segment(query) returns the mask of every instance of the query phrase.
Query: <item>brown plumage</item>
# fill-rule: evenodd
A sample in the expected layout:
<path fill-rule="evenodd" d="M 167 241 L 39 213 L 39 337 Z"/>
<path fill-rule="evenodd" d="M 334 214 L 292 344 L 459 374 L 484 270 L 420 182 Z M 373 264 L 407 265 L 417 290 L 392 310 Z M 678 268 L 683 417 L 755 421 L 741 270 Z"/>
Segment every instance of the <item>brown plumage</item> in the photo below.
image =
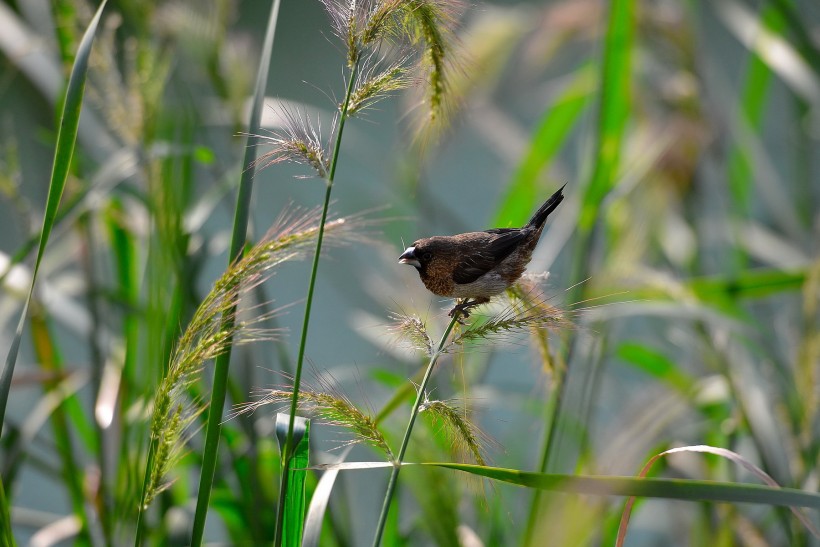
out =
<path fill-rule="evenodd" d="M 539 239 L 548 216 L 563 201 L 562 187 L 549 198 L 536 212 L 523 228 L 499 228 L 450 236 L 438 236 L 416 240 L 399 258 L 399 262 L 414 266 L 428 290 L 439 296 L 461 299 L 459 303 L 448 313 L 451 317 L 459 311 L 467 318 L 471 308 L 490 301 L 491 297 L 501 293 L 518 280 L 525 270 Z"/>

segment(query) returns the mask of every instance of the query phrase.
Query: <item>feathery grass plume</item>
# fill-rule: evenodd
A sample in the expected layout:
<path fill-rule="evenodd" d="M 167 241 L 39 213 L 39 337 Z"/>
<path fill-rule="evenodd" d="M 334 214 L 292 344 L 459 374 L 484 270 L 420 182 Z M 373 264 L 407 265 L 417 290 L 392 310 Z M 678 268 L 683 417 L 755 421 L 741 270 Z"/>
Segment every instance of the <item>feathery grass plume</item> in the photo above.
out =
<path fill-rule="evenodd" d="M 534 329 L 545 329 L 566 327 L 570 325 L 562 310 L 547 303 L 542 296 L 536 297 L 526 288 L 517 284 L 505 293 L 508 302 L 501 311 L 491 317 L 474 321 L 451 341 L 448 350 L 453 347 L 476 341 L 498 339 L 511 336 Z"/>
<path fill-rule="evenodd" d="M 465 455 L 469 454 L 478 465 L 487 465 L 482 452 L 487 436 L 472 422 L 467 419 L 465 410 L 453 401 L 433 400 L 426 400 L 420 405 L 419 412 L 426 412 L 442 425 L 456 452 Z"/>
<path fill-rule="evenodd" d="M 423 59 L 428 75 L 428 98 L 431 122 L 436 123 L 446 119 L 446 112 L 448 84 L 448 73 L 454 68 L 453 50 L 455 43 L 455 29 L 458 15 L 462 7 L 462 2 L 455 0 L 409 0 L 398 5 L 404 14 L 401 23 L 413 44 L 424 41 L 425 49 Z"/>
<path fill-rule="evenodd" d="M 427 330 L 425 323 L 416 315 L 406 315 L 399 313 L 395 313 L 390 316 L 394 320 L 394 324 L 390 327 L 390 331 L 394 333 L 399 342 L 404 342 L 407 347 L 423 351 L 429 356 L 433 354 L 435 347 L 435 343 L 430 336 Z"/>
<path fill-rule="evenodd" d="M 365 443 L 382 451 L 390 461 L 394 461 L 394 456 L 385 438 L 377 427 L 374 417 L 363 412 L 348 399 L 320 376 L 317 381 L 321 384 L 318 390 L 304 384 L 300 392 L 298 407 L 300 411 L 312 414 L 327 424 L 348 429 L 355 436 L 344 445 Z M 252 413 L 261 407 L 270 404 L 276 404 L 286 408 L 290 404 L 293 393 L 291 389 L 283 388 L 260 390 L 258 400 L 238 405 L 236 414 Z"/>
<path fill-rule="evenodd" d="M 187 387 L 197 380 L 205 363 L 224 352 L 230 344 L 234 345 L 271 338 L 276 333 L 268 329 L 255 328 L 277 311 L 256 315 L 248 321 L 236 321 L 230 329 L 223 329 L 222 315 L 236 304 L 241 296 L 267 279 L 274 267 L 286 261 L 303 257 L 311 248 L 318 232 L 319 210 L 306 211 L 293 209 L 282 214 L 264 239 L 250 249 L 242 259 L 237 261 L 217 280 L 196 311 L 173 352 L 170 365 L 158 388 L 153 407 L 150 430 L 155 449 L 142 505 L 146 508 L 151 500 L 169 484 L 163 480 L 176 461 L 184 442 L 185 431 L 204 408 L 200 401 L 189 401 Z M 336 239 L 345 238 L 359 223 L 339 219 L 329 221 L 325 227 L 327 235 Z"/>
<path fill-rule="evenodd" d="M 541 284 L 545 282 L 549 277 L 549 272 L 537 273 L 526 272 L 517 282 L 506 290 L 505 295 L 509 302 L 509 305 L 521 310 L 537 308 L 542 310 L 546 314 L 551 315 L 562 322 L 560 326 L 567 327 L 571 327 L 572 323 L 566 318 L 566 312 L 548 303 L 549 297 L 547 297 L 541 288 Z"/>
<path fill-rule="evenodd" d="M 354 66 L 366 48 L 376 47 L 385 37 L 397 42 L 406 37 L 412 45 L 423 44 L 423 53 L 420 58 L 427 74 L 429 89 L 427 94 L 430 111 L 430 121 L 437 122 L 445 118 L 445 107 L 447 102 L 448 74 L 454 67 L 453 56 L 456 23 L 463 4 L 460 0 L 321 0 L 329 15 L 334 32 L 346 45 L 349 66 Z"/>
<path fill-rule="evenodd" d="M 271 145 L 271 150 L 260 156 L 250 167 L 258 166 L 263 169 L 279 163 L 287 161 L 310 166 L 319 178 L 327 178 L 330 164 L 329 154 L 321 136 L 321 125 L 313 126 L 309 120 L 306 112 L 295 111 L 280 105 L 279 110 L 283 124 L 280 129 L 269 131 L 269 135 L 258 135 L 261 144 Z M 333 129 L 336 125 L 336 119 L 333 120 Z M 332 128 L 331 134 L 335 133 Z"/>
<path fill-rule="evenodd" d="M 399 38 L 401 34 L 401 29 L 398 24 L 403 6 L 408 0 L 378 0 L 370 2 L 367 19 L 362 27 L 360 34 L 360 40 L 363 45 L 368 46 L 376 44 L 385 37 Z"/>
<path fill-rule="evenodd" d="M 352 117 L 373 106 L 384 98 L 391 92 L 407 88 L 412 84 L 412 79 L 409 74 L 408 64 L 409 56 L 403 54 L 396 60 L 390 63 L 382 63 L 375 59 L 375 54 L 369 57 L 364 63 L 365 67 L 357 74 L 354 90 L 349 99 L 347 115 Z"/>
<path fill-rule="evenodd" d="M 548 279 L 550 273 L 534 274 L 527 272 L 521 277 L 517 283 L 507 289 L 507 296 L 513 306 L 518 306 L 523 309 L 541 306 L 557 312 L 556 308 L 547 303 L 547 299 L 537 284 Z M 549 350 L 548 333 L 543 328 L 533 328 L 531 330 L 535 347 L 539 354 L 541 363 L 545 373 L 552 375 L 561 364 L 557 362 L 555 357 Z M 574 325 L 565 318 L 560 326 L 568 329 Z"/>
<path fill-rule="evenodd" d="M 334 33 L 346 46 L 348 66 L 353 67 L 358 60 L 362 50 L 361 31 L 368 26 L 369 16 L 374 0 L 320 0 L 329 16 L 331 21 L 331 26 Z"/>

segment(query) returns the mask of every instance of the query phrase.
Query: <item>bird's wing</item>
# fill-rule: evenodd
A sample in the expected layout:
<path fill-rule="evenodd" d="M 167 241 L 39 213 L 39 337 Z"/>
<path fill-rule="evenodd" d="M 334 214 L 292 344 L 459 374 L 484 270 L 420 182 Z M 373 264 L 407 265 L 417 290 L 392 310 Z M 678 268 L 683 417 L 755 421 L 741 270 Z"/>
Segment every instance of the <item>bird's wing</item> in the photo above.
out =
<path fill-rule="evenodd" d="M 496 236 L 488 242 L 484 241 L 469 250 L 455 269 L 452 279 L 458 284 L 467 284 L 475 281 L 496 266 L 515 250 L 527 235 L 519 229 L 494 229 L 484 232 Z"/>

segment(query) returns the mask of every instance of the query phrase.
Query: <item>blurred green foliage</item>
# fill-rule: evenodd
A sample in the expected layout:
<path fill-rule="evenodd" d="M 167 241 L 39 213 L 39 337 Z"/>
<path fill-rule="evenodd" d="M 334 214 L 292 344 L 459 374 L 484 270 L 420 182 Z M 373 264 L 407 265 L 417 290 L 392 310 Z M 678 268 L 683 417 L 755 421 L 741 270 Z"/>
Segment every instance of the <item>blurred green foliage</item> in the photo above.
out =
<path fill-rule="evenodd" d="M 447 354 L 432 381 L 436 400 L 459 399 L 465 415 L 496 441 L 483 447 L 490 464 L 511 471 L 634 476 L 648 458 L 672 446 L 707 444 L 737 451 L 788 488 L 815 491 L 820 441 L 820 255 L 820 142 L 820 7 L 810 0 L 688 2 L 565 0 L 469 5 L 460 16 L 459 62 L 449 81 L 449 126 L 419 134 L 423 94 L 402 94 L 350 121 L 341 150 L 332 209 L 343 215 L 365 211 L 382 222 L 355 243 L 323 254 L 307 356 L 308 367 L 361 408 L 371 410 L 391 446 L 397 448 L 422 361 L 385 329 L 393 313 L 417 314 L 435 338 L 444 328 L 448 306 L 425 291 L 414 272 L 395 263 L 404 239 L 520 224 L 546 195 L 565 182 L 567 196 L 540 244 L 529 269 L 551 274 L 540 286 L 574 326 Z M 17 543 L 61 538 L 95 546 L 132 543 L 148 449 L 150 406 L 177 343 L 203 298 L 225 267 L 242 157 L 249 105 L 269 4 L 236 0 L 116 1 L 107 6 L 93 47 L 76 147 L 28 316 L 0 441 L 5 506 Z M 69 71 L 96 6 L 84 0 L 0 2 L 0 347 L 10 347 L 32 272 Z M 428 467 L 404 473 L 383 543 L 456 545 L 479 537 L 484 545 L 612 544 L 624 501 L 615 496 L 542 493 L 501 483 L 465 484 L 451 471 Z M 280 461 L 273 439 L 275 409 L 235 415 L 226 407 L 205 539 L 250 545 L 273 541 Z M 338 76 L 347 61 L 319 1 L 283 2 L 266 91 L 321 123 L 324 139 L 346 82 Z M 646 500 L 638 505 L 629 530 L 630 544 L 812 544 L 807 531 L 785 510 L 771 506 Z M 345 546 L 370 543 L 386 481 L 384 470 L 341 472 L 332 493 L 320 544 Z M 144 514 L 150 544 L 188 544 L 204 435 L 196 428 L 184 445 L 171 485 Z M 227 387 L 229 404 L 244 403 L 260 388 L 289 384 L 299 335 L 235 349 Z M 255 174 L 249 238 L 256 242 L 288 207 L 320 205 L 326 186 L 317 180 L 291 180 L 303 172 L 282 164 Z M 295 311 L 265 321 L 276 333 L 298 333 L 309 264 L 290 264 L 241 303 L 239 317 L 291 305 Z M 653 477 L 753 483 L 754 479 L 713 456 L 677 454 Z M 458 461 L 460 457 L 434 420 L 419 420 L 406 461 Z M 310 432 L 313 461 L 324 461 L 346 432 L 314 422 Z M 209 399 L 209 382 L 186 386 L 192 404 Z M 370 448 L 356 447 L 351 460 L 384 459 Z M 278 118 L 270 100 L 262 127 L 277 130 Z"/>

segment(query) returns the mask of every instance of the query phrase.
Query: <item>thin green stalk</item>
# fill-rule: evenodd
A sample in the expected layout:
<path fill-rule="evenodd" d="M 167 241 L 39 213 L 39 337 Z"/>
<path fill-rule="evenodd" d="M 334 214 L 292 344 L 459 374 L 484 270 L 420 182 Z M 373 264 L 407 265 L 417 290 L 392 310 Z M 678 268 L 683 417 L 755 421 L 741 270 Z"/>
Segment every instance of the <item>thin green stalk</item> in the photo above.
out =
<path fill-rule="evenodd" d="M 75 539 L 75 545 L 86 546 L 92 544 L 89 519 L 86 502 L 80 477 L 76 472 L 78 468 L 74 445 L 71 433 L 71 425 L 78 423 L 70 411 L 69 398 L 65 397 L 54 409 L 50 421 L 52 426 L 56 449 L 61 464 L 60 473 L 67 489 L 72 508 L 81 525 L 78 535 Z M 43 383 L 47 393 L 58 394 L 60 378 L 64 370 L 62 355 L 54 340 L 45 311 L 38 307 L 30 316 L 31 332 L 35 355 L 43 370 L 50 378 Z"/>
<path fill-rule="evenodd" d="M 148 486 L 150 479 L 150 471 L 153 466 L 157 440 L 152 437 L 149 446 L 146 462 L 146 471 L 143 478 L 142 492 L 138 509 L 136 526 L 135 541 L 135 547 L 142 545 L 144 533 L 144 527 L 143 518 L 145 506 L 145 502 Z"/>
<path fill-rule="evenodd" d="M 277 511 L 276 528 L 274 545 L 281 545 L 282 539 L 282 525 L 284 517 L 284 503 L 288 486 L 288 474 L 291 461 L 291 447 L 293 439 L 293 432 L 298 403 L 299 392 L 314 292 L 326 221 L 344 127 L 348 112 L 349 105 L 359 66 L 358 59 L 352 67 L 343 105 L 340 113 L 339 126 L 335 141 L 331 162 L 326 181 L 326 191 L 313 261 L 307 296 L 293 386 L 293 391 L 290 408 L 288 430 L 286 440 L 282 454 L 282 472 Z"/>
<path fill-rule="evenodd" d="M 7 498 L 5 494 L 5 488 L 1 479 L 0 481 L 0 543 L 9 547 L 15 547 L 16 545 L 12 531 L 10 515 L 10 510 Z"/>
<path fill-rule="evenodd" d="M 91 355 L 91 377 L 93 392 L 100 397 L 105 359 L 96 334 L 102 331 L 101 324 L 102 311 L 98 297 L 93 288 L 100 285 L 94 268 L 96 243 L 90 214 L 86 213 L 80 216 L 78 221 L 79 229 L 84 240 L 84 251 L 82 256 L 83 266 L 88 285 L 91 288 L 86 296 L 92 324 L 88 342 Z M 108 459 L 109 448 L 111 443 L 110 429 L 96 419 L 93 422 L 97 439 L 97 450 L 95 455 L 100 472 L 99 477 L 98 495 L 102 502 L 98 507 L 98 517 L 103 535 L 105 545 L 113 545 L 113 521 L 112 517 L 113 499 L 109 483 L 111 472 Z"/>
<path fill-rule="evenodd" d="M 197 503 L 193 524 L 191 546 L 198 547 L 202 544 L 207 511 L 216 467 L 221 430 L 222 414 L 226 396 L 228 376 L 232 346 L 228 345 L 225 352 L 219 355 L 215 360 L 213 385 L 208 412 L 207 426 Z M 259 130 L 263 102 L 280 3 L 280 0 L 273 0 L 258 71 L 253 103 L 249 125 L 249 136 L 245 151 L 244 165 L 252 166 L 256 158 L 256 144 L 258 137 L 254 136 Z M 247 236 L 247 228 L 253 184 L 252 169 L 246 169 L 241 177 L 237 199 L 228 264 L 232 264 L 243 252 Z M 233 327 L 235 306 L 223 313 L 222 330 L 229 330 Z"/>
<path fill-rule="evenodd" d="M 538 471 L 542 473 L 546 472 L 550 457 L 553 452 L 553 445 L 558 427 L 558 419 L 566 390 L 567 367 L 571 357 L 568 353 L 561 363 L 554 367 L 555 373 L 547 397 L 547 404 L 545 410 L 546 430 Z M 523 545 L 527 546 L 531 544 L 536 522 L 540 509 L 540 503 L 542 494 L 542 490 L 536 490 L 530 505 L 530 509 L 526 526 Z"/>
<path fill-rule="evenodd" d="M 462 313 L 457 310 L 441 338 L 437 348 L 430 358 L 424 377 L 418 389 L 417 395 L 403 439 L 396 459 L 390 477 L 373 543 L 373 547 L 378 547 L 381 542 L 391 503 L 397 484 L 397 480 L 412 431 L 428 383 L 435 365 L 442 353 L 451 332 Z"/>

